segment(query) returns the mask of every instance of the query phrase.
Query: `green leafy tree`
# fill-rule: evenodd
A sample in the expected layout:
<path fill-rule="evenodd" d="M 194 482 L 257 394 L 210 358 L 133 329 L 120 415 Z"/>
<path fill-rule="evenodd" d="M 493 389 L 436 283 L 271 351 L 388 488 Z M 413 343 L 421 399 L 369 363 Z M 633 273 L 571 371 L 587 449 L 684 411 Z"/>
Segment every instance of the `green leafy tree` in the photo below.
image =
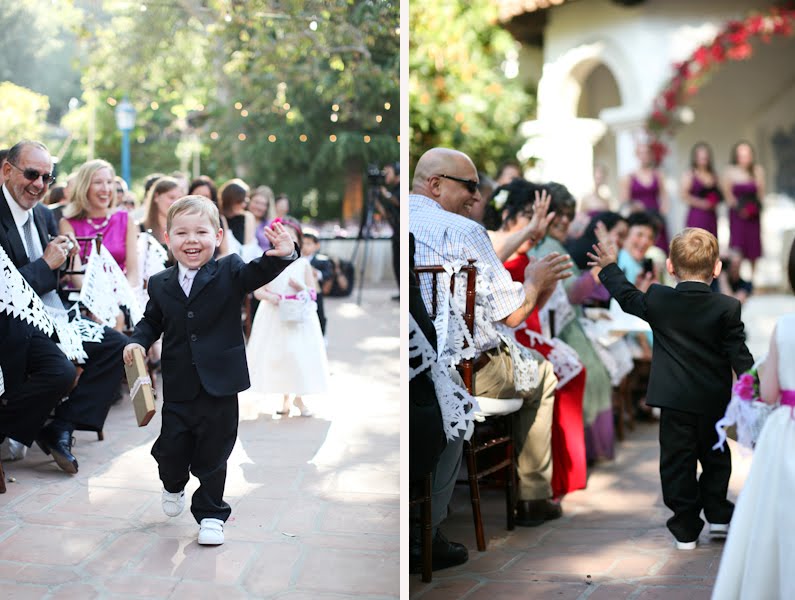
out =
<path fill-rule="evenodd" d="M 398 2 L 373 0 L 269 1 L 181 0 L 169 3 L 135 4 L 105 2 L 104 10 L 86 14 L 80 37 L 88 62 L 82 78 L 86 106 L 64 121 L 86 141 L 90 123 L 96 131 L 95 153 L 115 162 L 119 154 L 119 135 L 113 121 L 113 105 L 126 95 L 139 112 L 133 136 L 133 175 L 140 178 L 147 172 L 188 168 L 191 151 L 200 147 L 201 171 L 220 180 L 239 175 L 254 185 L 264 183 L 297 199 L 307 197 L 307 211 L 321 217 L 339 216 L 344 190 L 352 172 L 359 175 L 358 198 L 366 163 L 397 160 L 399 150 L 399 66 Z M 77 164 L 87 156 L 85 143 L 74 145 L 65 161 Z"/>
<path fill-rule="evenodd" d="M 535 97 L 523 89 L 518 80 L 505 77 L 503 65 L 512 51 L 516 52 L 516 43 L 507 31 L 496 25 L 496 3 L 489 0 L 412 0 L 409 31 L 410 41 L 409 57 L 410 147 L 412 166 L 424 151 L 435 146 L 453 147 L 469 154 L 478 168 L 493 173 L 500 162 L 514 159 L 521 142 L 518 135 L 518 124 L 534 116 Z"/>
<path fill-rule="evenodd" d="M 0 85 L 0 146 L 7 148 L 23 138 L 41 138 L 45 129 L 45 119 L 49 106 L 48 97 L 4 80 Z"/>

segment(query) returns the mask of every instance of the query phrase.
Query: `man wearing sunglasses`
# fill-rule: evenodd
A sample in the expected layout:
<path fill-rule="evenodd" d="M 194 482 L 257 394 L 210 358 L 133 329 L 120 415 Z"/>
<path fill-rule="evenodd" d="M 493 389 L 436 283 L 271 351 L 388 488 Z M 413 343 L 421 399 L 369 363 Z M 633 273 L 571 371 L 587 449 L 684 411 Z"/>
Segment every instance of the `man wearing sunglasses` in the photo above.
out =
<path fill-rule="evenodd" d="M 416 240 L 415 261 L 417 266 L 443 265 L 474 258 L 479 272 L 476 293 L 477 306 L 474 339 L 477 352 L 475 359 L 474 395 L 498 398 L 523 397 L 523 406 L 515 413 L 513 435 L 518 456 L 519 494 L 516 524 L 531 527 L 562 516 L 560 505 L 551 501 L 551 431 L 556 379 L 551 364 L 539 356 L 531 359 L 537 367 L 536 385 L 528 390 L 518 390 L 513 352 L 497 334 L 495 324 L 502 323 L 514 327 L 523 323 L 538 301 L 553 290 L 559 280 L 571 276 L 569 257 L 552 254 L 528 266 L 524 285 L 513 281 L 497 256 L 484 227 L 467 217 L 471 208 L 480 198 L 478 173 L 471 159 L 465 153 L 445 148 L 434 148 L 422 155 L 416 166 L 412 185 L 409 228 Z M 432 523 L 435 529 L 444 517 L 458 473 L 464 440 L 460 437 L 448 443 L 437 464 L 433 479 Z M 433 553 L 434 565 L 450 566 L 466 560 L 468 550 L 460 544 L 449 542 L 434 539 Z M 421 278 L 420 290 L 428 311 L 434 313 L 431 278 Z M 419 543 L 411 543 L 410 570 L 418 568 Z"/>
<path fill-rule="evenodd" d="M 73 236 L 59 235 L 51 212 L 40 203 L 52 181 L 52 159 L 46 147 L 39 142 L 24 140 L 11 147 L 2 168 L 4 182 L 0 190 L 0 245 L 45 305 L 57 308 L 65 308 L 55 292 L 61 269 L 68 257 L 78 253 L 77 242 Z M 124 365 L 119 359 L 127 339 L 115 330 L 105 327 L 101 342 L 83 342 L 83 348 L 88 356 L 77 384 L 65 400 L 55 408 L 52 419 L 35 435 L 36 442 L 46 453 L 51 454 L 61 469 L 72 474 L 77 472 L 78 462 L 71 452 L 73 431 L 77 427 L 101 431 L 111 403 L 116 399 Z M 9 404 L 40 403 L 50 401 L 52 393 L 63 395 L 53 384 L 63 380 L 65 375 L 75 370 L 53 340 L 43 335 L 31 336 L 26 352 L 26 367 L 29 371 L 23 383 L 12 390 L 7 390 L 3 400 Z M 11 434 L 6 419 L 0 419 L 0 437 L 7 436 L 26 442 Z M 4 344 L 0 348 L 2 353 L 19 351 Z"/>

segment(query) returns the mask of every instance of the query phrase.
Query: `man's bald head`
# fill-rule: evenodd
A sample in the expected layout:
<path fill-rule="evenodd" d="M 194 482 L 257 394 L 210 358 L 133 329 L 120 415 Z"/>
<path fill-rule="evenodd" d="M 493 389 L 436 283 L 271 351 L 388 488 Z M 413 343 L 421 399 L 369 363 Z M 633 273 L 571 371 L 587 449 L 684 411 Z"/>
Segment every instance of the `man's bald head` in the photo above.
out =
<path fill-rule="evenodd" d="M 416 166 L 412 186 L 413 193 L 424 195 L 436 201 L 447 211 L 467 216 L 471 207 L 478 199 L 479 191 L 469 192 L 466 181 L 478 182 L 478 175 L 474 163 L 465 153 L 453 149 L 437 147 L 426 151 L 420 158 Z"/>

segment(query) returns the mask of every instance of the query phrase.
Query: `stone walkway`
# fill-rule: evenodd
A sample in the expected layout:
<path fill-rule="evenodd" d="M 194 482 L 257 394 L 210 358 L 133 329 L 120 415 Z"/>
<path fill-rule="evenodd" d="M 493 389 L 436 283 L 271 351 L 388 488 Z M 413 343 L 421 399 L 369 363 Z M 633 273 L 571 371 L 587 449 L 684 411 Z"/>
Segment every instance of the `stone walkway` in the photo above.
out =
<path fill-rule="evenodd" d="M 307 399 L 317 417 L 271 418 L 281 400 L 242 394 L 239 439 L 230 461 L 225 497 L 234 509 L 226 527 L 226 544 L 217 548 L 197 546 L 198 527 L 188 510 L 171 520 L 162 513 L 156 464 L 148 452 L 160 429 L 159 415 L 145 428 L 137 429 L 127 397 L 111 409 L 102 443 L 91 433 L 77 432 L 74 451 L 80 462 L 80 473 L 70 478 L 34 445 L 22 462 L 4 462 L 9 492 L 0 496 L 0 597 L 4 599 L 181 598 L 283 598 L 288 600 L 350 598 L 397 598 L 399 591 L 399 370 L 398 303 L 389 301 L 393 286 L 365 290 L 362 308 L 352 298 L 327 300 L 332 391 L 327 396 Z M 193 478 L 187 488 L 188 498 L 198 485 Z"/>
<path fill-rule="evenodd" d="M 484 525 L 488 543 L 487 552 L 477 552 L 467 486 L 458 486 L 451 504 L 451 515 L 441 528 L 450 540 L 465 543 L 470 551 L 470 561 L 461 567 L 435 572 L 432 583 L 423 584 L 417 574 L 410 577 L 411 598 L 418 600 L 494 600 L 526 598 L 549 598 L 579 600 L 709 600 L 719 564 L 723 542 L 711 540 L 706 532 L 702 532 L 697 550 L 678 552 L 664 523 L 671 514 L 662 502 L 658 471 L 659 450 L 657 441 L 658 427 L 654 422 L 638 425 L 616 449 L 616 460 L 590 469 L 587 489 L 567 495 L 563 501 L 564 517 L 536 528 L 516 528 L 512 533 L 505 529 L 504 496 L 500 490 L 483 491 Z M 748 346 L 756 358 L 766 352 L 770 333 L 778 315 L 795 311 L 795 298 L 791 296 L 753 296 L 742 311 L 749 335 Z M 729 496 L 736 499 L 750 468 L 751 457 L 741 454 L 732 441 L 733 471 Z"/>

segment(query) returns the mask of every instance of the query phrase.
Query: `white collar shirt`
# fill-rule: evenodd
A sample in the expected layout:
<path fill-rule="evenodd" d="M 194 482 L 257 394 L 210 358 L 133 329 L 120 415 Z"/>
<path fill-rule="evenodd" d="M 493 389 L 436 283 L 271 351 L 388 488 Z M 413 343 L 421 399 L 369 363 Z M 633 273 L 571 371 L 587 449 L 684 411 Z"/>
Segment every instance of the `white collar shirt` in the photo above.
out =
<path fill-rule="evenodd" d="M 18 230 L 19 235 L 26 250 L 28 257 L 34 255 L 30 252 L 33 250 L 35 255 L 39 256 L 43 255 L 43 250 L 38 232 L 34 222 L 31 222 L 32 241 L 36 248 L 28 248 L 26 238 L 24 231 L 24 226 L 28 219 L 33 216 L 33 209 L 27 210 L 23 209 L 12 197 L 6 186 L 3 184 L 2 189 L 4 197 Z"/>
<path fill-rule="evenodd" d="M 494 323 L 501 321 L 521 307 L 525 299 L 525 294 L 521 283 L 513 281 L 497 256 L 485 228 L 471 219 L 447 211 L 434 200 L 423 195 L 411 194 L 409 198 L 409 228 L 415 239 L 415 266 L 443 265 L 454 261 L 475 259 L 479 275 L 485 275 L 491 289 L 487 298 L 482 297 L 480 289 L 476 288 L 477 302 L 484 307 L 483 317 Z M 499 342 L 492 327 L 479 326 L 476 319 L 474 340 L 477 350 L 481 352 L 497 346 Z M 433 315 L 431 282 L 429 276 L 419 276 L 420 290 L 427 310 Z"/>

